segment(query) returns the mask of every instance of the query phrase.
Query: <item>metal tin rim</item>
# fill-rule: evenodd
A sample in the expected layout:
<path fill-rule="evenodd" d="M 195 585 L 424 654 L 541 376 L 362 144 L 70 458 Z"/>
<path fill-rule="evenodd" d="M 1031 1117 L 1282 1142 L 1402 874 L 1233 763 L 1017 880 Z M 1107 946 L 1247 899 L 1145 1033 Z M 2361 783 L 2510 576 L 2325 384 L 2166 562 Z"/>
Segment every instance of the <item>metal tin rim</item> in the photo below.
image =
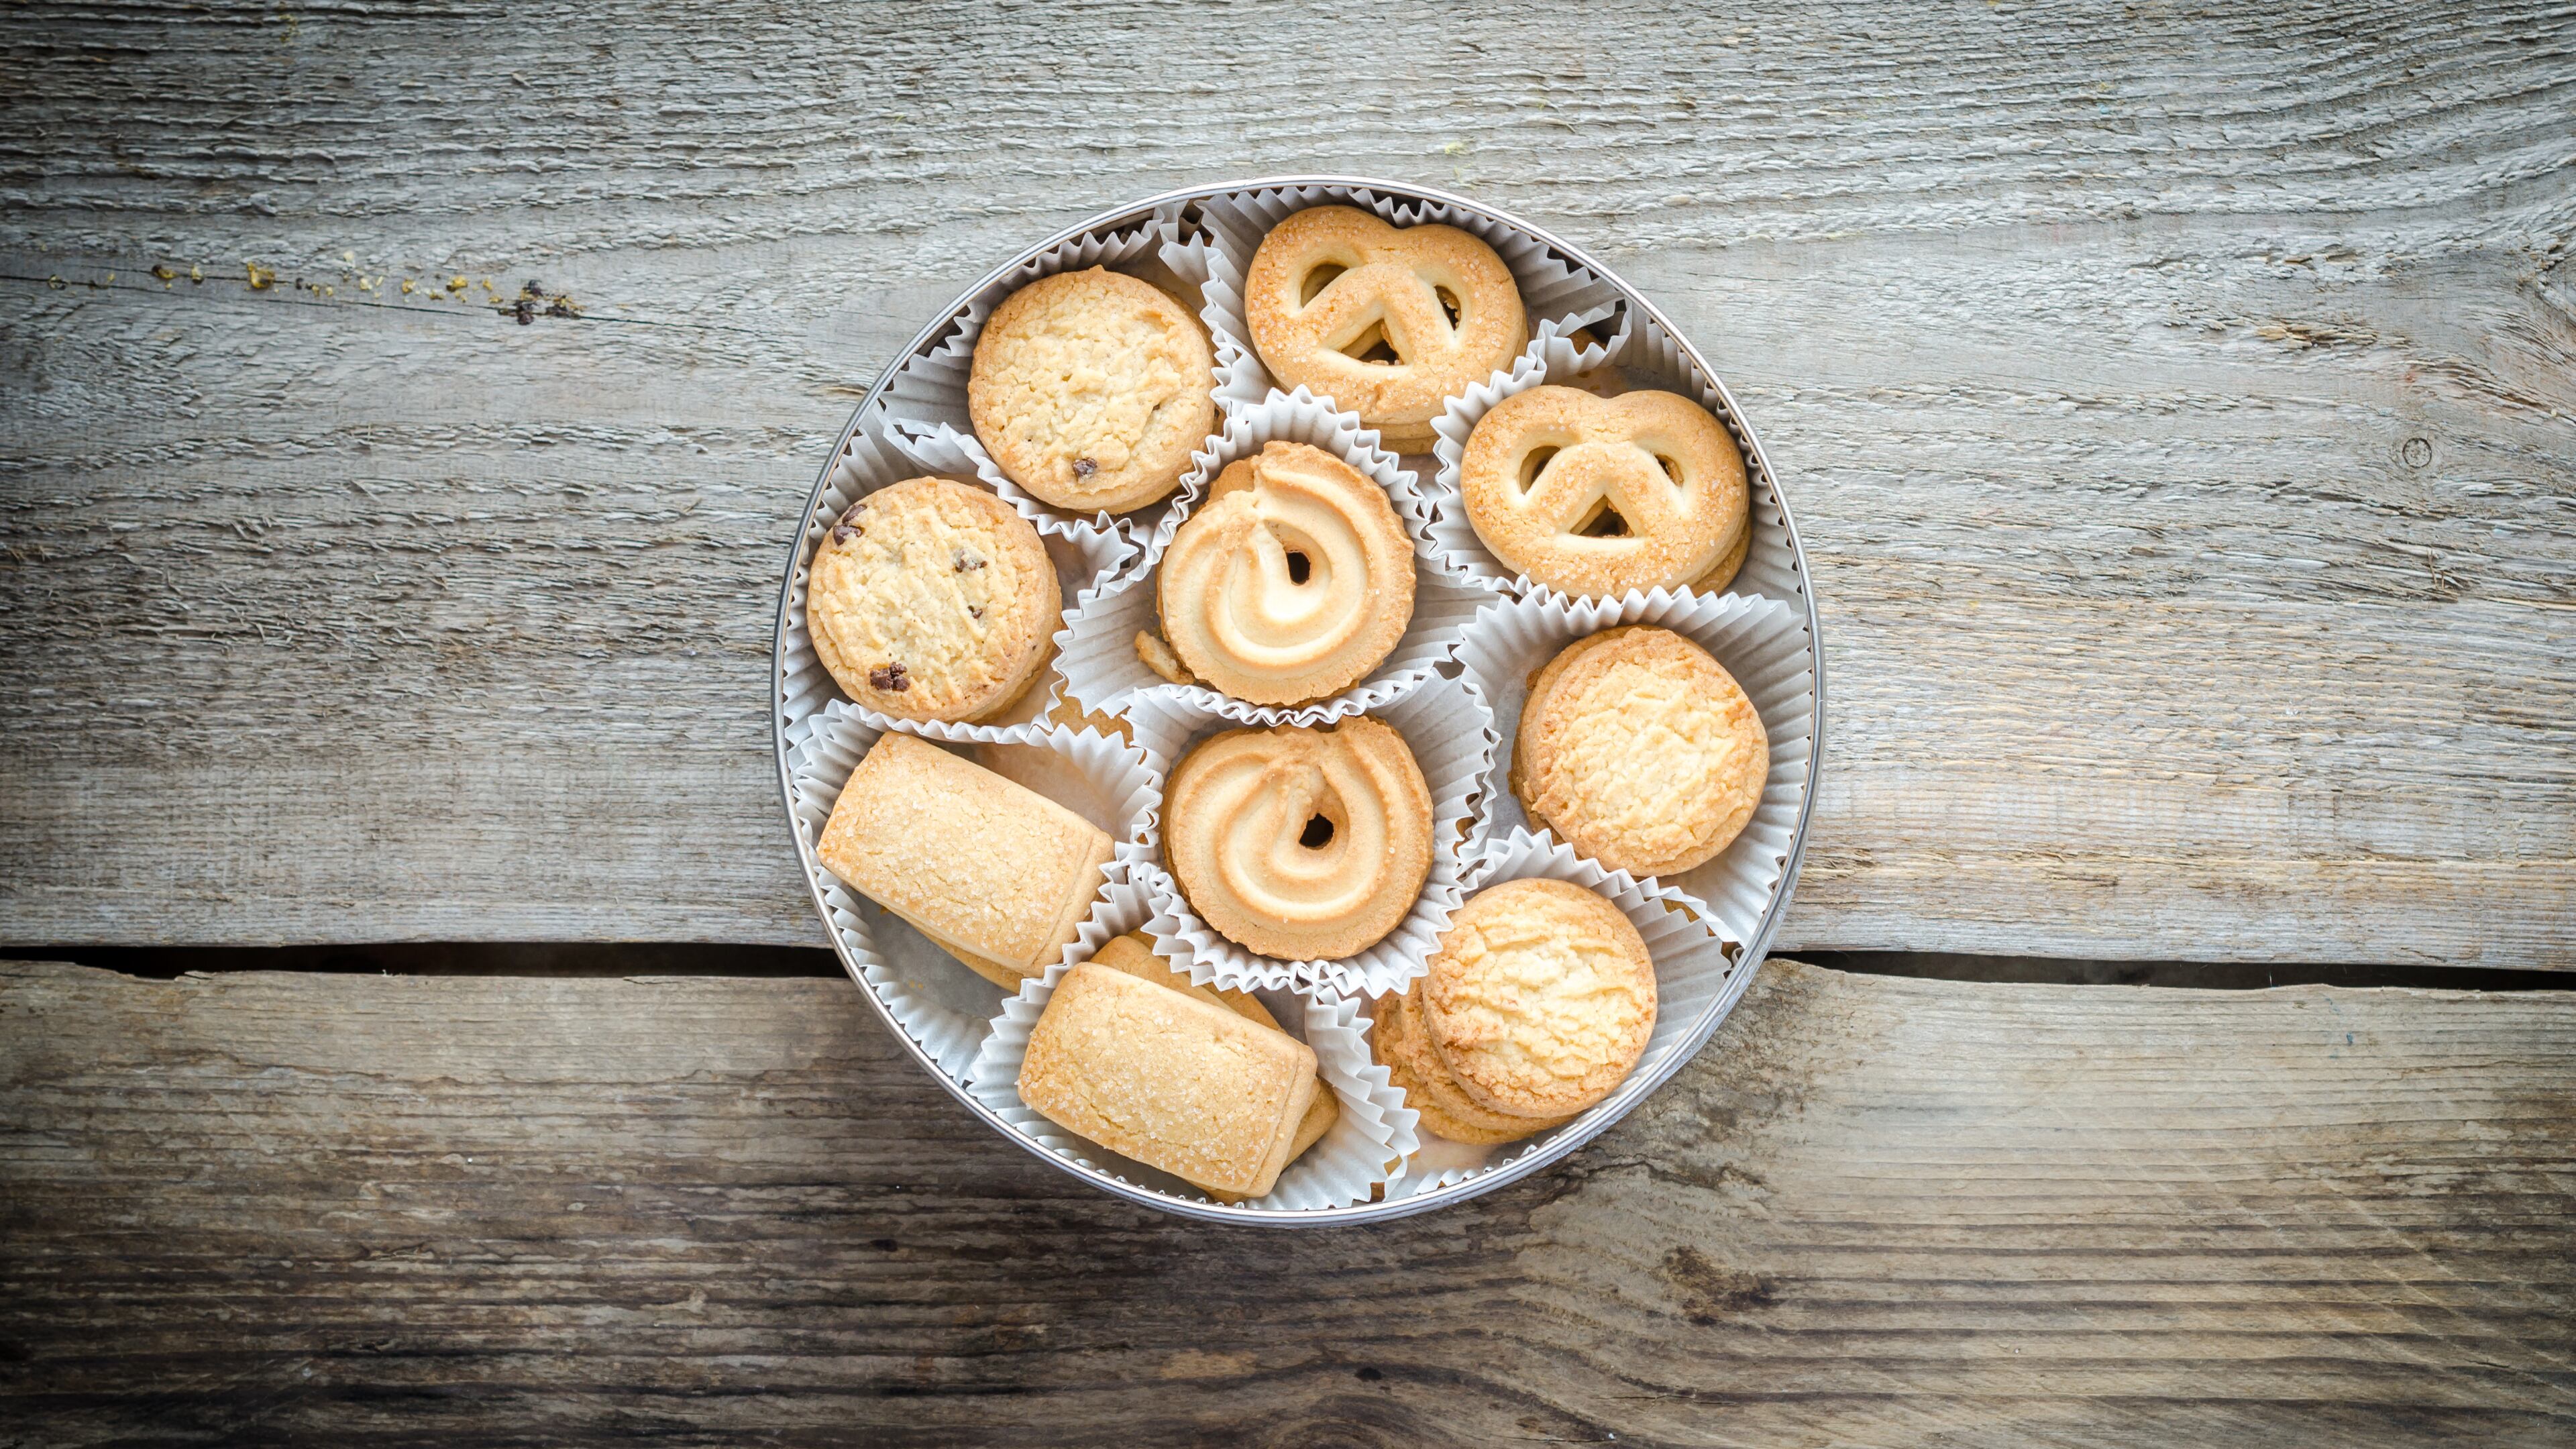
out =
<path fill-rule="evenodd" d="M 1582 249 L 1511 213 L 1438 188 L 1373 178 L 1329 175 L 1286 175 L 1174 189 L 1098 213 L 1024 249 L 968 286 L 897 353 L 858 403 L 819 473 L 791 538 L 773 628 L 773 663 L 769 707 L 783 816 L 814 907 L 837 956 L 894 1037 L 928 1074 L 983 1123 L 1042 1161 L 1097 1188 L 1160 1211 L 1219 1224 L 1300 1227 L 1385 1222 L 1449 1206 L 1517 1181 L 1571 1154 L 1610 1128 L 1698 1054 L 1758 972 L 1795 890 L 1820 785 L 1826 723 L 1826 680 L 1814 585 L 1790 506 L 1751 422 L 1715 368 L 1649 298 Z M 829 924 L 828 909 L 814 878 L 815 863 L 795 825 L 787 726 L 780 704 L 794 578 L 808 519 L 862 418 L 903 364 L 937 339 L 973 297 L 1028 260 L 1076 236 L 1135 220 L 1161 206 L 1242 191 L 1308 186 L 1347 186 L 1462 208 L 1525 232 L 1611 284 L 1658 324 L 1709 378 L 1733 416 L 1760 471 L 1769 480 L 1800 578 L 1814 665 L 1807 786 L 1779 887 L 1726 990 L 1706 1008 L 1685 1039 L 1653 1072 L 1633 1075 L 1603 1104 L 1611 1109 L 1587 1130 L 1564 1133 L 1500 1168 L 1406 1199 L 1291 1212 L 1254 1211 L 1169 1197 L 1064 1160 L 1013 1129 L 930 1059 L 867 983 Z"/>

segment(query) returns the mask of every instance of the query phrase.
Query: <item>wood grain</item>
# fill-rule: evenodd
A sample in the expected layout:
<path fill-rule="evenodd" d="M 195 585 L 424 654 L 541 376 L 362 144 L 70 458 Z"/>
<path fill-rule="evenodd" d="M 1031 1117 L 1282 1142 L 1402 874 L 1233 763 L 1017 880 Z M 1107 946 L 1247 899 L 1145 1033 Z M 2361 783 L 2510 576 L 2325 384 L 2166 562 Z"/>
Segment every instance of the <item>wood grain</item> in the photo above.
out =
<path fill-rule="evenodd" d="M 15 1443 L 572 1443 L 1484 1444 L 1569 1441 L 1728 1444 L 2564 1443 L 2576 1429 L 2576 995 L 2298 989 L 2239 993 L 1918 983 L 1772 963 L 1711 1047 L 1639 1113 L 1547 1175 L 1446 1212 L 1375 1228 L 1287 1234 L 1196 1227 L 1096 1194 L 991 1135 L 917 1071 L 843 981 L 685 978 L 581 981 L 238 974 L 148 983 L 79 967 L 8 965 L 0 988 L 0 1408 Z"/>
<path fill-rule="evenodd" d="M 417 938 L 819 941 L 781 826 L 762 710 L 771 611 L 789 523 L 851 401 L 927 313 L 993 260 L 1092 208 L 1173 184 L 1285 169 L 1381 173 L 1461 188 L 1559 229 L 1646 287 L 1715 358 L 1766 437 L 1812 549 L 1833 693 L 1824 793 L 1787 945 L 2154 958 L 2576 965 L 2576 312 L 2564 260 L 2576 231 L 2576 23 L 2541 4 L 2202 9 L 2039 4 L 1854 15 L 1764 4 L 1695 16 L 1613 5 L 1421 19 L 1357 6 L 834 6 L 313 8 L 20 4 L 0 18 L 0 510 L 0 940 L 239 943 Z M 580 315 L 515 321 L 506 304 L 531 278 Z"/>

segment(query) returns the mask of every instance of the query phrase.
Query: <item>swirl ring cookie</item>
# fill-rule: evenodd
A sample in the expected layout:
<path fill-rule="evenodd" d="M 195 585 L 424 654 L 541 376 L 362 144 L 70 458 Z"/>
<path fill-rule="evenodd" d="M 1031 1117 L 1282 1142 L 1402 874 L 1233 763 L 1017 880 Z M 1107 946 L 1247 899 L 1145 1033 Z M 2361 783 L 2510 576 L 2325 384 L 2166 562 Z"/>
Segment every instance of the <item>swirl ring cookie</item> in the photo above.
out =
<path fill-rule="evenodd" d="M 1383 488 L 1338 458 L 1308 445 L 1272 441 L 1258 455 L 1231 463 L 1219 476 L 1204 503 L 1179 527 L 1160 565 L 1157 600 L 1164 636 L 1185 669 L 1227 695 L 1264 705 L 1290 705 L 1339 693 L 1374 670 L 1402 637 L 1412 616 L 1415 582 L 1413 547 Z"/>
<path fill-rule="evenodd" d="M 811 564 L 805 620 L 818 658 L 855 704 L 905 720 L 958 722 L 989 718 L 1016 703 L 1039 674 L 1060 621 L 1061 599 L 1056 571 L 1033 526 L 987 490 L 930 476 L 895 483 L 857 500 L 829 529 Z"/>
<path fill-rule="evenodd" d="M 1418 1026 L 1422 1037 L 1463 1095 L 1488 1112 L 1543 1119 L 1576 1115 L 1607 1097 L 1631 1071 L 1647 1045 L 1656 1019 L 1657 993 L 1653 964 L 1639 932 L 1618 907 L 1591 891 L 1557 879 L 1521 879 L 1492 886 L 1462 904 L 1419 983 Z"/>
<path fill-rule="evenodd" d="M 1685 871 L 1718 855 L 1740 834 L 1760 802 L 1770 765 L 1766 731 L 1754 706 L 1733 677 L 1697 644 L 1671 630 L 1627 625 L 1570 644 L 1532 677 L 1518 728 L 1509 783 L 1531 817 L 1604 867 L 1640 877 Z"/>
<path fill-rule="evenodd" d="M 1435 440 L 1431 422 L 1442 413 L 1446 399 L 1509 365 L 1529 343 L 1526 314 L 1516 281 L 1496 251 L 1469 232 L 1436 224 L 1398 229 L 1364 209 L 1324 205 L 1290 215 L 1262 239 L 1246 277 L 1246 317 L 1255 350 L 1284 391 L 1303 386 L 1360 415 L 1391 451 L 1425 452 Z"/>
<path fill-rule="evenodd" d="M 1184 758 L 1172 775 L 1166 807 L 1168 856 L 1173 873 L 1195 912 L 1220 934 L 1254 952 L 1286 959 L 1328 959 L 1349 956 L 1378 942 L 1408 915 L 1427 878 L 1431 859 L 1432 801 L 1427 785 L 1402 734 L 1381 722 L 1360 716 L 1332 726 L 1229 730 L 1210 737 Z"/>
<path fill-rule="evenodd" d="M 1661 587 L 1722 589 L 1740 566 L 1749 543 L 1748 491 L 1742 454 L 1723 425 L 1703 407 L 1675 393 L 1643 390 L 1606 398 L 1571 387 L 1542 385 L 1502 400 L 1483 416 L 1470 434 L 1460 464 L 1460 492 L 1472 527 L 1503 564 L 1562 594 L 1612 597 Z"/>
<path fill-rule="evenodd" d="M 974 349 L 968 404 L 975 433 L 992 460 L 1014 482 L 1051 506 L 1081 511 L 1127 512 L 1159 500 L 1170 493 L 1215 425 L 1212 346 L 1200 322 L 1172 298 L 1143 280 L 1095 267 L 1041 278 L 1007 297 L 988 319 Z"/>

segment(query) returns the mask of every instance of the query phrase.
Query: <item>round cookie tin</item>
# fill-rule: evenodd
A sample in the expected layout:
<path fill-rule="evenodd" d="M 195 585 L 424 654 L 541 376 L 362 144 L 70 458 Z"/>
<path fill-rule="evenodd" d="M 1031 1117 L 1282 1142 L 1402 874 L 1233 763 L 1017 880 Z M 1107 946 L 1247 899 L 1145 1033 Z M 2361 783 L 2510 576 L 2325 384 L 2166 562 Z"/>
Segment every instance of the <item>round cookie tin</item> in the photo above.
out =
<path fill-rule="evenodd" d="M 1707 360 L 1646 297 L 1581 250 L 1530 223 L 1463 196 L 1409 183 L 1341 176 L 1285 176 L 1169 191 L 1103 212 L 1034 244 L 966 288 L 898 353 L 852 413 L 797 520 L 776 616 L 770 703 L 776 759 L 790 833 L 819 915 L 846 969 L 907 1051 L 970 1112 L 1035 1155 L 1107 1192 L 1159 1209 L 1210 1222 L 1280 1226 L 1323 1226 L 1387 1220 L 1447 1206 L 1518 1180 L 1580 1149 L 1660 1087 L 1709 1040 L 1756 973 L 1791 899 L 1815 802 L 1824 740 L 1824 677 L 1814 599 L 1791 511 L 1752 426 Z M 1507 1149 L 1508 1160 L 1461 1169 L 1404 1163 L 1393 1170 L 1399 1192 L 1379 1186 L 1365 1198 L 1321 1206 L 1230 1205 L 1188 1196 L 1054 1150 L 1012 1123 L 972 1086 L 963 1048 L 904 1020 L 871 976 L 884 980 L 884 963 L 852 939 L 849 904 L 814 856 L 814 800 L 800 798 L 800 785 L 810 785 L 816 731 L 848 712 L 816 683 L 809 645 L 801 645 L 802 578 L 822 533 L 815 523 L 853 454 L 873 445 L 909 371 L 937 358 L 964 325 L 980 326 L 979 299 L 1006 281 L 1022 285 L 1042 258 L 1069 258 L 1066 267 L 1119 259 L 1119 246 L 1165 218 L 1196 217 L 1200 208 L 1280 192 L 1292 197 L 1315 190 L 1364 193 L 1384 204 L 1464 218 L 1591 286 L 1584 299 L 1615 298 L 1617 335 L 1607 350 L 1579 341 L 1536 337 L 1522 366 L 1452 402 L 1453 425 L 1462 405 L 1477 416 L 1500 396 L 1543 378 L 1539 353 L 1552 346 L 1560 367 L 1593 368 L 1639 332 L 1701 384 L 1701 394 L 1738 440 L 1760 500 L 1771 562 L 1756 577 L 1763 603 L 1786 616 L 1773 627 L 1796 630 L 1803 652 L 1794 708 L 1805 753 L 1803 763 L 1775 761 L 1774 780 L 1787 773 L 1795 798 L 1794 818 L 1783 817 L 1762 876 L 1733 883 L 1731 897 L 1697 896 L 1604 874 L 1548 839 L 1515 830 L 1505 842 L 1491 817 L 1517 808 L 1488 790 L 1461 858 L 1485 851 L 1471 872 L 1480 884 L 1519 875 L 1552 874 L 1591 885 L 1661 932 L 1705 915 L 1741 922 L 1725 944 L 1721 984 L 1678 996 L 1668 1036 L 1607 1099 L 1565 1128 Z M 1153 567 L 1175 524 L 1149 510 L 1115 526 L 1040 517 L 1028 499 L 996 487 L 1032 518 L 1063 557 L 1099 565 L 1095 586 Z M 1584 630 L 1642 618 L 1691 631 L 1686 619 L 1721 629 L 1729 609 L 1685 592 L 1668 599 L 1659 594 L 1566 609 Z M 1259 401 L 1268 379 L 1239 345 L 1230 352 L 1219 339 L 1220 432 L 1230 409 Z M 1155 833 L 1149 824 L 1113 864 L 1111 896 L 1157 875 Z M 951 434 L 904 449 L 926 472 L 958 472 L 979 459 L 972 443 Z M 1307 1015 L 1371 1011 L 1378 1003 L 1341 982 L 1309 981 Z M 930 727 L 916 732 L 944 741 L 1035 741 L 1040 722 L 1019 725 Z M 1503 632 L 1531 630 L 1533 610 L 1511 581 L 1492 577 L 1490 559 L 1481 586 L 1519 618 L 1501 620 Z M 1463 639 L 1445 673 L 1472 667 Z M 1423 537 L 1436 546 L 1442 526 L 1430 508 Z M 1086 706 L 1124 714 L 1125 708 L 1085 699 Z M 1068 619 L 1075 613 L 1075 588 L 1068 582 Z M 1443 463 L 1454 464 L 1455 444 L 1444 444 Z"/>

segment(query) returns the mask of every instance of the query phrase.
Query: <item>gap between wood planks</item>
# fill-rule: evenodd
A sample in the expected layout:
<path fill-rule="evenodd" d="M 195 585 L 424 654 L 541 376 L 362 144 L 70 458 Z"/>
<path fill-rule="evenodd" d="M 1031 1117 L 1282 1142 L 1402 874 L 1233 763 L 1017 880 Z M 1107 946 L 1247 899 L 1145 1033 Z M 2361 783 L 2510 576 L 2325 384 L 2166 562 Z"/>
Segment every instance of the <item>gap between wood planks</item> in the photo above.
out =
<path fill-rule="evenodd" d="M 666 975 L 761 978 L 832 978 L 844 974 L 837 958 L 826 950 L 784 946 L 673 942 L 400 942 L 266 947 L 15 947 L 0 950 L 0 959 L 66 961 L 146 979 L 171 979 L 190 972 L 303 971 L 327 973 L 592 979 Z M 2232 990 L 2312 985 L 2346 988 L 2416 988 L 2510 992 L 2576 990 L 2566 972 L 2372 964 L 2147 961 L 1925 952 L 1800 951 L 1794 956 L 1812 965 L 1857 974 L 1984 983 L 2140 986 Z"/>

